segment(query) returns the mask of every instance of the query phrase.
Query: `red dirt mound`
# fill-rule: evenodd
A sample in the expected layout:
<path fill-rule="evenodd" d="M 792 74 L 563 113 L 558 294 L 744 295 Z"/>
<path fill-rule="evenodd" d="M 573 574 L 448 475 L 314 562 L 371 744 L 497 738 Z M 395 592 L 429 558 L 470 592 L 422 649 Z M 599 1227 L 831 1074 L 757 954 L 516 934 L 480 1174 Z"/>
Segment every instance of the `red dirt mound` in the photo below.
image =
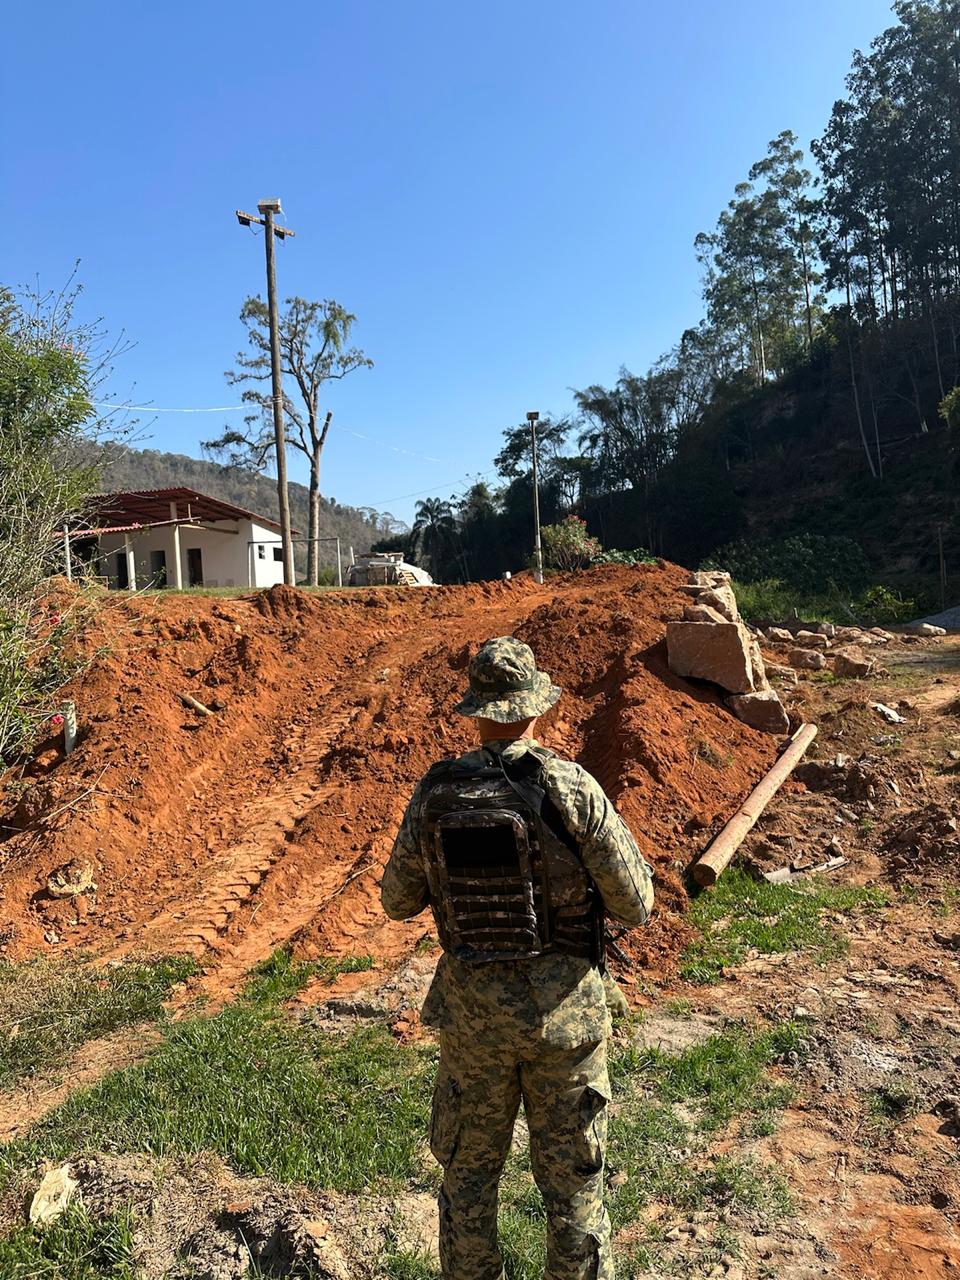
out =
<path fill-rule="evenodd" d="M 103 648 L 73 690 L 81 722 L 81 743 L 68 761 L 47 753 L 23 779 L 8 777 L 0 838 L 5 884 L 0 906 L 0 945 L 12 956 L 47 944 L 128 950 L 195 950 L 230 984 L 274 947 L 291 940 L 304 955 L 361 952 L 392 962 L 409 951 L 428 926 L 385 921 L 377 903 L 379 872 L 412 785 L 431 762 L 469 746 L 471 726 L 450 713 L 472 648 L 492 635 L 515 633 L 527 640 L 567 694 L 543 723 L 543 741 L 591 768 L 612 795 L 659 874 L 660 910 L 651 928 L 633 933 L 627 945 L 639 965 L 664 968 L 684 940 L 682 869 L 705 840 L 704 829 L 730 813 L 771 761 L 776 743 L 738 723 L 711 692 L 670 675 L 665 663 L 664 620 L 681 615 L 683 570 L 667 567 L 609 568 L 535 584 L 529 580 L 471 586 L 310 594 L 283 587 L 241 598 L 155 597 L 110 601 L 90 642 Z M 182 703 L 186 693 L 213 710 L 208 717 Z"/>

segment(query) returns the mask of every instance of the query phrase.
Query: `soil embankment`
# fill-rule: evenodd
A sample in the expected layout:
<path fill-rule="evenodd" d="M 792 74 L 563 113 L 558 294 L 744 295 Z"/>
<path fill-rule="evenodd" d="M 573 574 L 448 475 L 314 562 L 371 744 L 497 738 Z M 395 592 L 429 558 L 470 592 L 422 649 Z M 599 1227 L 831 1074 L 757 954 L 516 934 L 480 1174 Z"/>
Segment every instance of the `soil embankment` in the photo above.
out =
<path fill-rule="evenodd" d="M 664 625 L 682 614 L 684 571 L 668 565 L 631 569 L 611 567 L 537 586 L 529 580 L 429 590 L 350 591 L 313 595 L 281 587 L 250 597 L 149 596 L 109 602 L 98 624 L 97 655 L 71 692 L 79 707 L 82 741 L 68 761 L 51 748 L 21 777 L 8 778 L 4 795 L 0 943 L 9 959 L 52 946 L 139 952 L 193 950 L 227 990 L 277 945 L 291 943 L 303 955 L 366 953 L 392 965 L 412 950 L 426 926 L 385 921 L 378 904 L 378 877 L 412 785 L 433 760 L 467 748 L 471 726 L 448 712 L 465 682 L 470 651 L 489 636 L 514 632 L 528 642 L 567 693 L 543 723 L 542 740 L 591 768 L 613 797 L 658 871 L 661 909 L 653 926 L 628 942 L 638 963 L 656 971 L 668 965 L 686 936 L 680 870 L 711 827 L 727 817 L 773 759 L 776 740 L 740 725 L 711 690 L 673 677 L 665 667 Z M 184 693 L 214 710 L 208 717 L 184 705 Z M 66 894 L 61 885 L 91 881 L 94 887 Z"/>

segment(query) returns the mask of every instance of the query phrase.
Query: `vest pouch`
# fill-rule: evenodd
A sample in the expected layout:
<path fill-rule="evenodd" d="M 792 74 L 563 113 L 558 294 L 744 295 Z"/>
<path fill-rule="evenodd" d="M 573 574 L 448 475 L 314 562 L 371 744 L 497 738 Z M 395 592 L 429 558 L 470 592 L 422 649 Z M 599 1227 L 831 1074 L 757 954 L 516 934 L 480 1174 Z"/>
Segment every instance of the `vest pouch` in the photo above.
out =
<path fill-rule="evenodd" d="M 527 822 L 515 810 L 492 808 L 454 810 L 438 816 L 434 829 L 434 863 L 440 880 L 448 933 L 455 955 L 464 962 L 523 958 L 541 953 L 543 946 L 534 891 L 535 878 Z"/>

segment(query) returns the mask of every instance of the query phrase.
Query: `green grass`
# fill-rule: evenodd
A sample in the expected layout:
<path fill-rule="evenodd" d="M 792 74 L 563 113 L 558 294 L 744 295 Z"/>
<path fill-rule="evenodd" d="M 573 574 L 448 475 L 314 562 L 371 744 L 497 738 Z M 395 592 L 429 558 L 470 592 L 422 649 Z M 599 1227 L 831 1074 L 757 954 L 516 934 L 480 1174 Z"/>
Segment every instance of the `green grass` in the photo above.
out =
<path fill-rule="evenodd" d="M 26 1166 L 85 1150 L 144 1151 L 151 1154 L 217 1152 L 240 1172 L 352 1193 L 384 1182 L 409 1178 L 418 1170 L 420 1145 L 426 1128 L 430 1090 L 428 1072 L 431 1055 L 419 1049 L 399 1049 L 384 1028 L 365 1029 L 347 1037 L 332 1036 L 285 1019 L 270 1008 L 245 1001 L 227 1007 L 215 1018 L 198 1018 L 170 1025 L 159 1048 L 144 1063 L 110 1074 L 93 1087 L 73 1094 L 65 1104 L 31 1129 L 26 1138 L 0 1150 L 0 1172 L 8 1180 Z"/>
<path fill-rule="evenodd" d="M 690 919 L 702 935 L 688 945 L 681 956 L 680 975 L 691 982 L 706 983 L 719 981 L 725 968 L 741 963 L 750 949 L 767 955 L 798 950 L 812 950 L 821 963 L 845 953 L 847 940 L 823 918 L 829 914 L 847 914 L 858 908 L 878 908 L 890 901 L 885 888 L 838 885 L 814 876 L 804 883 L 778 885 L 754 879 L 738 867 L 730 868 L 711 890 L 699 893 L 691 900 Z"/>
<path fill-rule="evenodd" d="M 133 1245 L 129 1211 L 120 1210 L 106 1219 L 94 1222 L 79 1206 L 71 1206 L 55 1223 L 40 1231 L 23 1224 L 0 1240 L 0 1275 L 5 1280 L 138 1280 L 140 1273 L 133 1263 Z"/>
<path fill-rule="evenodd" d="M 111 966 L 94 966 L 77 958 L 38 959 L 19 964 L 0 963 L 0 1088 L 8 1088 L 19 1078 L 63 1063 L 77 1047 L 89 1039 L 144 1020 L 159 1018 L 172 987 L 197 972 L 196 962 L 190 957 L 175 956 L 142 963 L 129 962 Z"/>
<path fill-rule="evenodd" d="M 793 1021 L 756 1032 L 737 1026 L 710 1037 L 679 1054 L 666 1054 L 655 1048 L 631 1046 L 614 1055 L 611 1064 L 611 1075 L 615 1085 L 625 1086 L 631 1079 L 644 1079 L 654 1095 L 666 1104 L 695 1103 L 699 1110 L 699 1125 L 707 1132 L 728 1124 L 736 1114 L 754 1114 L 782 1108 L 791 1099 L 792 1091 L 769 1080 L 764 1073 L 767 1067 L 791 1054 L 798 1055 L 804 1050 L 803 1028 Z"/>
<path fill-rule="evenodd" d="M 266 959 L 255 966 L 244 989 L 243 1000 L 263 1005 L 277 1004 L 291 998 L 301 990 L 315 977 L 332 984 L 340 974 L 370 971 L 374 964 L 372 956 L 324 957 L 317 962 L 295 960 L 288 948 L 278 948 Z"/>

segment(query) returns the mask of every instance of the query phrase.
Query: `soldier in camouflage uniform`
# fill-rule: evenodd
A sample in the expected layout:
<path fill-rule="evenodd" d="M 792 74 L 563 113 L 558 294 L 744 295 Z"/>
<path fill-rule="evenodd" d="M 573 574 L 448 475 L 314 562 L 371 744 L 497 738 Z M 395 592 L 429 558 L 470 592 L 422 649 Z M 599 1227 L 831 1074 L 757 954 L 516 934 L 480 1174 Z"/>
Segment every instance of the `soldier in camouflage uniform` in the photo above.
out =
<path fill-rule="evenodd" d="M 536 955 L 474 963 L 476 955 L 452 945 L 425 829 L 430 773 L 413 792 L 383 876 L 382 905 L 391 919 L 406 919 L 432 906 L 444 951 L 423 1009 L 423 1022 L 439 1028 L 441 1055 L 431 1120 L 431 1150 L 444 1170 L 440 1201 L 440 1257 L 445 1280 L 502 1280 L 504 1272 L 497 1241 L 498 1186 L 521 1100 L 529 1127 L 532 1168 L 548 1217 L 547 1280 L 613 1280 L 609 1223 L 602 1200 L 607 1101 L 611 1098 L 605 1049 L 610 1023 L 601 961 L 546 946 Z M 531 648 L 510 636 L 488 641 L 470 661 L 470 688 L 455 710 L 476 720 L 482 747 L 454 762 L 457 768 L 481 767 L 495 758 L 505 770 L 535 767 L 542 789 L 570 836 L 586 879 L 603 897 L 598 909 L 631 926 L 646 921 L 653 901 L 651 872 L 627 828 L 593 777 L 577 764 L 561 759 L 533 739 L 534 720 L 554 705 L 562 692 L 537 667 Z M 562 853 L 561 844 L 547 831 L 542 844 Z"/>

